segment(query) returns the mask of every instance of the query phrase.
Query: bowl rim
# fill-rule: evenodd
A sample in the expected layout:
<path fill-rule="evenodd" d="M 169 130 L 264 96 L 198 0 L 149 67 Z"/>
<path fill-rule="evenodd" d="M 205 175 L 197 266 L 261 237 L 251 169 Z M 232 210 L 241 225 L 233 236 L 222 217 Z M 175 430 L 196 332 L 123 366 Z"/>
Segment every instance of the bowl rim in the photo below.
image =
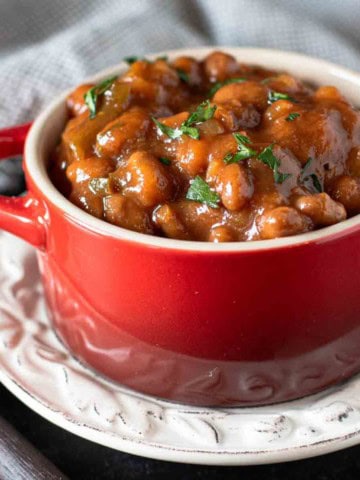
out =
<path fill-rule="evenodd" d="M 24 151 L 26 172 L 43 197 L 51 204 L 63 212 L 66 217 L 82 227 L 99 234 L 144 246 L 195 252 L 222 253 L 255 252 L 261 250 L 269 251 L 282 248 L 302 246 L 308 244 L 318 244 L 336 239 L 354 232 L 360 228 L 360 214 L 334 225 L 309 232 L 292 236 L 265 240 L 218 243 L 170 239 L 136 232 L 108 223 L 89 214 L 73 204 L 57 190 L 50 180 L 45 165 L 45 159 L 41 159 L 41 153 L 40 146 L 49 121 L 54 118 L 56 111 L 64 105 L 66 97 L 73 89 L 68 89 L 62 93 L 45 108 L 35 120 L 31 127 L 26 139 Z M 262 65 L 276 69 L 291 70 L 291 65 L 300 64 L 313 72 L 320 71 L 346 80 L 360 87 L 360 74 L 345 67 L 320 59 L 295 52 L 249 47 L 213 46 L 202 46 L 204 47 L 173 49 L 146 55 L 146 58 L 153 59 L 159 56 L 166 55 L 171 59 L 180 55 L 188 55 L 200 58 L 215 50 L 220 50 L 233 55 L 239 60 L 256 65 Z M 118 64 L 103 70 L 83 80 L 82 83 L 89 83 L 98 82 L 110 75 L 122 73 L 127 66 L 123 60 Z"/>

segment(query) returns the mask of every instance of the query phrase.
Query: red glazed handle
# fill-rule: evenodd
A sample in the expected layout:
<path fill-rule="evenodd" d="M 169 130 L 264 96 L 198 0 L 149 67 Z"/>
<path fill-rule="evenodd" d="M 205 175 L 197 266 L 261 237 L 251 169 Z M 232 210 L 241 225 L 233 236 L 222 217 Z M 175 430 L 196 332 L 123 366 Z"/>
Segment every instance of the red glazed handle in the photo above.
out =
<path fill-rule="evenodd" d="M 45 246 L 45 229 L 38 201 L 29 193 L 21 197 L 12 197 L 0 196 L 0 228 L 1 228 L 20 237 L 35 246 L 41 248 Z M 31 125 L 30 123 L 1 130 L 0 131 L 0 160 L 16 155 L 22 154 L 26 137 Z"/>

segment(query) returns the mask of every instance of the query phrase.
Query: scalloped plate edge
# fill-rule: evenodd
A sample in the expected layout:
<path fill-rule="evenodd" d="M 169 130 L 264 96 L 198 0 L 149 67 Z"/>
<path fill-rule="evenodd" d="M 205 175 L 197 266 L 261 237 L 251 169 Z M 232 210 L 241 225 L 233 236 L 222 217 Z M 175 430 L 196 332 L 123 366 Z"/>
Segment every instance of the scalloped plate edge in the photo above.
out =
<path fill-rule="evenodd" d="M 184 449 L 177 447 L 171 448 L 156 444 L 145 443 L 140 440 L 129 440 L 109 432 L 105 432 L 85 424 L 81 424 L 73 420 L 62 412 L 55 410 L 43 403 L 13 379 L 0 370 L 0 382 L 23 403 L 39 415 L 55 425 L 80 437 L 106 447 L 134 455 L 160 460 L 193 464 L 228 466 L 255 465 L 285 462 L 304 459 L 326 454 L 354 446 L 360 443 L 360 430 L 330 439 L 289 448 L 283 448 L 274 450 L 244 451 L 227 451 L 221 450 L 217 452 L 200 449 Z"/>

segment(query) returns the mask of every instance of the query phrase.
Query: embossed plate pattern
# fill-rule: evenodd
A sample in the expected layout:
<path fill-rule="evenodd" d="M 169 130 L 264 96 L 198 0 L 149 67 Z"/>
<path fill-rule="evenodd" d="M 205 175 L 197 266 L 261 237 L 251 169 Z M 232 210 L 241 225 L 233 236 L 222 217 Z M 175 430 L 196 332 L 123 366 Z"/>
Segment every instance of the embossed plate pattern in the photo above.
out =
<path fill-rule="evenodd" d="M 8 234 L 0 233 L 0 381 L 24 403 L 51 422 L 84 438 L 112 448 L 135 454 L 164 460 L 203 464 L 236 465 L 268 463 L 293 460 L 326 453 L 357 444 L 360 440 L 360 375 L 343 384 L 317 395 L 288 403 L 259 408 L 201 408 L 179 405 L 139 394 L 108 381 L 76 361 L 57 338 L 47 320 L 35 253 L 33 249 Z"/>

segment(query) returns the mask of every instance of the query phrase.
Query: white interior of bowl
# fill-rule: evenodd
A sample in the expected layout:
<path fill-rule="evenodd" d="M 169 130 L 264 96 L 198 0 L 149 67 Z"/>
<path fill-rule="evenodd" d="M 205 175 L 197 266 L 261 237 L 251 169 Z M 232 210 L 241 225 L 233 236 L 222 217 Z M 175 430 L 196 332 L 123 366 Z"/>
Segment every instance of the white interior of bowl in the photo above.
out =
<path fill-rule="evenodd" d="M 71 203 L 54 187 L 49 178 L 46 169 L 47 160 L 58 142 L 61 133 L 67 119 L 65 101 L 68 92 L 64 92 L 44 110 L 34 123 L 28 135 L 25 147 L 25 155 L 28 172 L 33 180 L 50 202 L 55 205 L 74 221 L 91 230 L 106 235 L 155 247 L 202 252 L 227 252 L 269 250 L 276 248 L 288 247 L 311 242 L 323 242 L 348 233 L 360 227 L 360 214 L 354 217 L 338 224 L 304 234 L 276 239 L 259 241 L 223 243 L 217 244 L 205 242 L 175 240 L 142 234 L 118 227 L 92 216 Z M 199 48 L 175 50 L 148 55 L 149 59 L 166 54 L 171 59 L 180 55 L 189 55 L 201 59 L 214 49 L 220 49 L 234 55 L 240 62 L 259 65 L 273 69 L 284 70 L 310 83 L 321 85 L 335 85 L 356 106 L 360 106 L 360 75 L 347 69 L 325 61 L 295 53 L 266 49 L 231 47 L 203 47 Z M 83 83 L 97 82 L 111 75 L 123 72 L 128 67 L 123 62 L 118 65 L 109 68 L 92 77 L 83 80 Z"/>

